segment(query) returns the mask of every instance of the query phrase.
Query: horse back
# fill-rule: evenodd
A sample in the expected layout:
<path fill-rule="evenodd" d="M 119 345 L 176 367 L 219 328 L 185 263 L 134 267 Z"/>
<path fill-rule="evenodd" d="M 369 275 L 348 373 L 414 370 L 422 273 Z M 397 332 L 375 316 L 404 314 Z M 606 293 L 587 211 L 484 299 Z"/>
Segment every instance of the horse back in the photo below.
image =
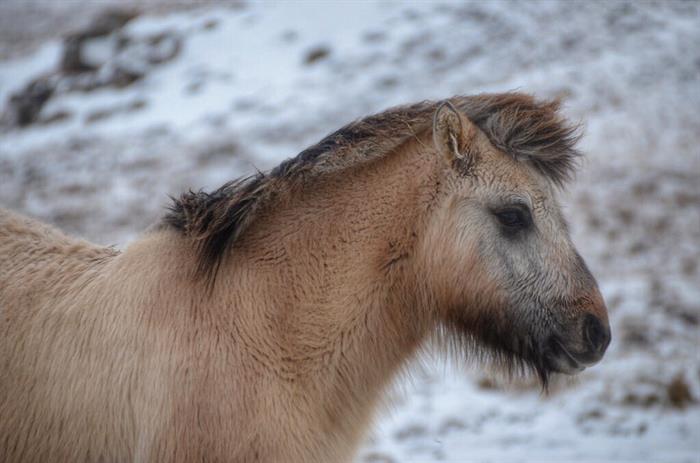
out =
<path fill-rule="evenodd" d="M 7 303 L 8 293 L 43 292 L 48 291 L 63 282 L 67 283 L 71 278 L 83 273 L 96 264 L 118 254 L 114 250 L 92 244 L 83 240 L 69 237 L 54 227 L 7 210 L 0 207 L 0 308 Z"/>
<path fill-rule="evenodd" d="M 105 414 L 115 414 L 105 387 L 94 387 L 95 378 L 108 377 L 106 367 L 117 363 L 99 351 L 99 339 L 105 338 L 104 330 L 99 329 L 101 317 L 97 312 L 99 291 L 95 291 L 96 282 L 115 251 L 67 236 L 53 227 L 0 208 L 0 363 L 3 372 L 0 377 L 0 460 L 21 462 L 101 460 L 94 452 L 110 437 L 100 430 L 105 425 L 92 418 L 100 414 L 84 412 L 93 409 Z M 102 461 L 125 461 L 112 454 L 102 454 Z"/>

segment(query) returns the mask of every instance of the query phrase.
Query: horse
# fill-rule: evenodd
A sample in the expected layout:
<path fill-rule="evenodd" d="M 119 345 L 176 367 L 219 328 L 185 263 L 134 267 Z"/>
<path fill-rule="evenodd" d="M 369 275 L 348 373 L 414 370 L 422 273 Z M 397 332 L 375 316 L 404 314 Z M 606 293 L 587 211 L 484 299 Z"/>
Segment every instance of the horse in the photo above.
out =
<path fill-rule="evenodd" d="M 581 131 L 560 114 L 559 103 L 519 93 L 460 96 L 396 107 L 351 123 L 271 170 L 235 180 L 213 191 L 189 191 L 174 199 L 162 217 L 121 252 L 69 237 L 50 226 L 3 209 L 0 216 L 0 462 L 339 462 L 352 460 L 392 379 L 433 339 L 495 367 L 534 375 L 545 387 L 552 374 L 575 374 L 600 361 L 611 339 L 606 307 L 593 276 L 572 243 L 556 196 L 575 173 L 581 154 L 575 147 Z"/>

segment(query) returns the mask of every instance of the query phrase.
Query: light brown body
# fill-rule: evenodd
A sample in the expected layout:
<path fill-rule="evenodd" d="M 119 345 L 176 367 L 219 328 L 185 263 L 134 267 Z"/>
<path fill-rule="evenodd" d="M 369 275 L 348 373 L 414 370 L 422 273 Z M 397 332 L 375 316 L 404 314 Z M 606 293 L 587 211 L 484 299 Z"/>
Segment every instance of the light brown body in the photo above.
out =
<path fill-rule="evenodd" d="M 296 185 L 267 203 L 234 244 L 209 285 L 194 276 L 201 263 L 191 238 L 167 226 L 155 227 L 121 253 L 70 238 L 52 228 L 0 209 L 0 462 L 136 461 L 141 462 L 336 462 L 349 461 L 364 435 L 384 388 L 422 343 L 457 307 L 504 307 L 506 293 L 485 269 L 470 245 L 455 249 L 456 200 L 449 199 L 463 180 L 433 147 L 433 133 L 422 131 L 379 158 L 314 177 L 313 187 Z M 471 133 L 471 149 L 489 153 L 471 173 L 487 182 L 521 183 L 536 190 L 546 184 L 531 169 L 491 146 L 484 133 Z M 597 289 L 571 283 L 567 288 L 598 297 Z M 605 316 L 601 299 L 591 310 Z M 460 324 L 477 314 L 460 314 Z"/>
<path fill-rule="evenodd" d="M 212 295 L 189 280 L 188 266 L 194 266 L 194 252 L 173 230 L 152 231 L 121 254 L 65 237 L 57 231 L 4 211 L 0 217 L 0 254 L 4 257 L 0 279 L 0 303 L 3 319 L 2 359 L 8 358 L 5 349 L 17 349 L 0 387 L 4 397 L 15 397 L 12 403 L 3 403 L 0 436 L 12 434 L 17 425 L 36 427 L 39 434 L 52 435 L 63 421 L 66 442 L 28 442 L 18 455 L 33 456 L 26 461 L 77 461 L 103 453 L 108 461 L 225 461 L 235 454 L 243 461 L 327 461 L 346 461 L 362 436 L 382 387 L 423 338 L 429 326 L 400 313 L 418 305 L 415 279 L 406 280 L 414 270 L 402 265 L 399 256 L 413 246 L 410 233 L 418 217 L 401 217 L 393 212 L 408 208 L 400 202 L 424 201 L 418 183 L 404 180 L 420 177 L 406 169 L 406 178 L 389 183 L 379 164 L 374 175 L 346 177 L 343 199 L 319 190 L 259 227 L 246 240 L 249 244 L 230 262 L 231 272 L 217 282 Z M 31 364 L 41 375 L 26 378 L 17 370 Z M 327 214 L 304 214 L 324 201 Z M 63 410 L 52 409 L 68 397 L 71 404 Z M 365 191 L 377 191 L 384 184 L 383 194 L 368 198 Z M 17 400 L 18 394 L 31 394 L 31 398 Z M 286 435 L 281 429 L 298 430 Z"/>

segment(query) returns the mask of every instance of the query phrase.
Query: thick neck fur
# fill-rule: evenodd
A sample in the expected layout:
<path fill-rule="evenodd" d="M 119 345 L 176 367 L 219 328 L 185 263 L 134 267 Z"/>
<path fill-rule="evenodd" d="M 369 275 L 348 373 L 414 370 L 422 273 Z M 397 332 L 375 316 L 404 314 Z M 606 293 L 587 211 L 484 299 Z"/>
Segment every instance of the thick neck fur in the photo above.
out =
<path fill-rule="evenodd" d="M 320 178 L 269 207 L 236 244 L 222 264 L 212 289 L 205 291 L 203 286 L 184 299 L 193 305 L 177 309 L 189 313 L 191 336 L 217 340 L 215 345 L 194 343 L 194 347 L 208 351 L 192 354 L 210 360 L 200 375 L 218 378 L 218 384 L 201 384 L 200 400 L 236 401 L 230 414 L 250 414 L 271 424 L 260 428 L 267 435 L 242 436 L 241 448 L 255 448 L 262 461 L 288 460 L 292 455 L 275 455 L 273 447 L 298 449 L 298 460 L 340 461 L 349 457 L 363 435 L 383 389 L 423 340 L 431 325 L 427 310 L 420 310 L 429 297 L 416 275 L 416 251 L 424 230 L 426 216 L 439 193 L 438 170 L 442 167 L 436 155 L 415 142 L 351 172 L 334 173 Z M 159 231 L 163 238 L 152 237 L 159 246 L 179 246 L 184 254 L 191 253 L 173 231 Z M 219 421 L 227 408 L 212 410 L 211 420 Z M 178 278 L 186 279 L 187 269 L 182 267 Z M 173 304 L 182 306 L 183 298 Z"/>
<path fill-rule="evenodd" d="M 0 356 L 7 364 L 0 386 L 0 461 L 114 461 L 349 462 L 361 440 L 384 389 L 437 322 L 429 309 L 437 305 L 423 276 L 426 227 L 443 192 L 446 163 L 423 141 L 413 140 L 390 154 L 355 167 L 323 175 L 270 203 L 234 244 L 211 287 L 196 278 L 197 252 L 190 239 L 169 228 L 152 230 L 121 254 L 75 240 L 33 221 L 0 213 L 0 254 L 7 260 L 4 285 L 0 285 L 0 306 L 5 324 L 0 339 Z M 41 260 L 43 271 L 30 281 L 23 272 L 31 260 Z M 51 438 L 26 440 L 27 434 Z M 32 376 L 25 373 L 27 365 L 33 365 Z"/>

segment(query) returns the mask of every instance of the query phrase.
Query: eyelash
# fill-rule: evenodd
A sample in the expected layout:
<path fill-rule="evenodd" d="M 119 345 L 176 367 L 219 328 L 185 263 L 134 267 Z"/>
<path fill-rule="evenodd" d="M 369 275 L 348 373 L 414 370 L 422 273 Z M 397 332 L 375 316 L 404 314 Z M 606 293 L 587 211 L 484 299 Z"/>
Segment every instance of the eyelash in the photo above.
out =
<path fill-rule="evenodd" d="M 528 228 L 531 222 L 531 217 L 528 209 L 520 207 L 508 207 L 495 212 L 494 213 L 503 227 L 513 231 L 520 230 Z"/>

